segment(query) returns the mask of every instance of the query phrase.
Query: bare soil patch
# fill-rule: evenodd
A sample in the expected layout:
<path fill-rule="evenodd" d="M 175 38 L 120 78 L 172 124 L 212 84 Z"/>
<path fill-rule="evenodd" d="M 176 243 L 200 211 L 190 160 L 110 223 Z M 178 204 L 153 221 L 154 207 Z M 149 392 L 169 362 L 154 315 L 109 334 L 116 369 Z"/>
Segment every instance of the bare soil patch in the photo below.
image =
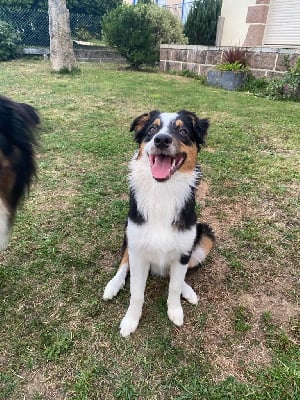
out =
<path fill-rule="evenodd" d="M 192 277 L 192 285 L 198 294 L 200 299 L 198 307 L 200 313 L 210 309 L 209 316 L 201 333 L 204 349 L 215 368 L 216 372 L 215 379 L 219 381 L 229 376 L 234 376 L 243 381 L 247 380 L 245 373 L 255 367 L 262 367 L 271 363 L 270 350 L 267 343 L 264 330 L 261 323 L 264 313 L 271 313 L 274 323 L 288 332 L 290 328 L 290 321 L 297 318 L 299 311 L 296 301 L 288 294 L 295 289 L 295 273 L 292 266 L 288 266 L 284 269 L 278 269 L 271 267 L 272 273 L 262 279 L 256 279 L 253 273 L 249 288 L 233 288 L 227 284 L 227 277 L 233 273 L 225 258 L 217 250 L 225 244 L 238 248 L 238 243 L 235 244 L 236 239 L 231 236 L 230 229 L 238 225 L 247 218 L 251 218 L 259 216 L 273 220 L 277 210 L 262 206 L 259 210 L 254 208 L 250 202 L 244 200 L 239 203 L 227 203 L 221 199 L 216 199 L 215 206 L 209 194 L 210 189 L 207 182 L 202 181 L 197 194 L 198 200 L 201 205 L 201 219 L 212 226 L 217 236 L 217 243 L 210 263 Z M 234 327 L 234 309 L 240 306 L 244 307 L 248 311 L 250 329 L 246 332 L 237 332 Z M 265 264 L 253 261 L 251 264 L 251 268 L 263 274 L 263 270 L 268 268 L 268 259 Z M 205 199 L 210 198 L 210 207 L 205 207 Z"/>

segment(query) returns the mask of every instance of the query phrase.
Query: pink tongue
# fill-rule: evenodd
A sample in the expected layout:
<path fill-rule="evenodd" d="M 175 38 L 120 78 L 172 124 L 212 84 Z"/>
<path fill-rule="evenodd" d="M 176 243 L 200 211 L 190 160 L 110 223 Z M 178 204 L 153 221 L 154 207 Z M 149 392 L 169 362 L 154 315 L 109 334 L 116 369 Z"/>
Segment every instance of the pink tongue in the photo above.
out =
<path fill-rule="evenodd" d="M 171 167 L 172 162 L 172 158 L 168 156 L 164 156 L 160 155 L 159 156 L 155 156 L 154 160 L 153 165 L 151 165 L 152 174 L 155 179 L 163 180 L 169 178 Z"/>

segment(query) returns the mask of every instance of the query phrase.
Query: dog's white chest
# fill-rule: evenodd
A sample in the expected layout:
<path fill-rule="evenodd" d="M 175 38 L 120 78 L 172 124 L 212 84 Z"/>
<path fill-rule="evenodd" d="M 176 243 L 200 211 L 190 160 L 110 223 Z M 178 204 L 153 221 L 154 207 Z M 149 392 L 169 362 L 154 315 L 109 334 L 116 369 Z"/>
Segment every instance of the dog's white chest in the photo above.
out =
<path fill-rule="evenodd" d="M 183 254 L 188 254 L 192 248 L 197 229 L 194 227 L 185 231 L 179 231 L 171 225 L 164 225 L 162 220 L 155 223 L 150 220 L 142 225 L 138 225 L 129 220 L 128 222 L 127 231 L 129 255 L 138 252 L 139 252 L 147 262 L 151 264 L 153 272 L 160 275 L 165 275 L 168 268 L 174 261 L 178 261 Z"/>
<path fill-rule="evenodd" d="M 128 246 L 129 252 L 139 252 L 152 266 L 153 271 L 163 276 L 171 263 L 179 260 L 181 255 L 189 253 L 192 248 L 196 233 L 196 226 L 186 230 L 178 230 L 174 225 L 180 216 L 180 212 L 191 195 L 191 189 L 195 186 L 196 178 L 196 174 L 185 174 L 177 172 L 167 182 L 157 182 L 152 176 L 150 171 L 148 158 L 144 156 L 138 160 L 134 157 L 131 164 L 130 186 L 134 193 L 138 211 L 146 221 L 140 224 L 135 223 L 129 219 L 127 229 Z"/>
<path fill-rule="evenodd" d="M 176 260 L 179 260 L 181 255 L 189 253 L 192 247 L 196 233 L 196 227 L 182 231 L 178 230 L 174 225 L 179 215 L 181 210 L 191 193 L 191 187 L 194 182 L 194 177 L 189 178 L 178 173 L 169 182 L 156 182 L 149 174 L 147 169 L 139 168 L 139 173 L 135 175 L 134 170 L 131 176 L 131 186 L 134 190 L 138 211 L 145 217 L 145 222 L 141 224 L 137 224 L 129 219 L 127 229 L 128 247 L 130 252 L 140 251 L 145 258 L 152 266 L 153 272 L 160 275 L 164 275 L 170 264 Z"/>

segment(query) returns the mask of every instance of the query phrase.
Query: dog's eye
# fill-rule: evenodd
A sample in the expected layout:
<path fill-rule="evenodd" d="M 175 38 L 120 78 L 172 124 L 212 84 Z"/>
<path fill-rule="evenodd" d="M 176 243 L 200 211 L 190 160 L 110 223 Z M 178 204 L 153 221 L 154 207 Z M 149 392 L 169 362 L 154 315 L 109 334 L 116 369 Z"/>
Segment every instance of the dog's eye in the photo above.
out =
<path fill-rule="evenodd" d="M 150 127 L 147 133 L 148 136 L 152 136 L 153 135 L 157 132 L 157 128 L 155 126 L 151 126 L 153 127 Z"/>
<path fill-rule="evenodd" d="M 188 133 L 186 129 L 182 128 L 179 130 L 179 134 L 182 136 L 186 136 L 184 137 L 188 136 Z"/>

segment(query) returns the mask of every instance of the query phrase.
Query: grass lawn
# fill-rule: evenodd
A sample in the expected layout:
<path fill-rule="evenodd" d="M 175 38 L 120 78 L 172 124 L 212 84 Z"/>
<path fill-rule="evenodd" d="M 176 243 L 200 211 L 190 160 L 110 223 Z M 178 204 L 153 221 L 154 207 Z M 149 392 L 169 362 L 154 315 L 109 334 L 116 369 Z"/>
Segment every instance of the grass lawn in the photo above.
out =
<path fill-rule="evenodd" d="M 17 217 L 8 249 L 0 254 L 0 400 L 100 400 L 118 399 L 183 400 L 206 399 L 295 400 L 300 398 L 299 346 L 299 296 L 299 245 L 300 103 L 272 101 L 244 93 L 229 92 L 200 85 L 196 80 L 158 73 L 132 72 L 109 65 L 81 65 L 81 74 L 59 75 L 51 73 L 48 61 L 21 61 L 0 63 L 0 93 L 35 106 L 42 116 L 41 145 L 38 158 L 39 178 Z M 200 159 L 204 176 L 200 186 L 198 208 L 201 219 L 212 225 L 217 235 L 217 245 L 203 268 L 187 278 L 200 297 L 197 307 L 184 302 L 185 325 L 177 329 L 168 319 L 166 309 L 168 281 L 151 278 L 148 281 L 143 315 L 136 333 L 126 340 L 119 336 L 119 323 L 129 303 L 129 284 L 111 303 L 102 301 L 103 287 L 113 275 L 118 263 L 128 205 L 127 188 L 127 165 L 135 148 L 128 130 L 131 122 L 137 115 L 150 110 L 175 111 L 185 108 L 211 120 L 206 149 L 201 150 Z"/>

